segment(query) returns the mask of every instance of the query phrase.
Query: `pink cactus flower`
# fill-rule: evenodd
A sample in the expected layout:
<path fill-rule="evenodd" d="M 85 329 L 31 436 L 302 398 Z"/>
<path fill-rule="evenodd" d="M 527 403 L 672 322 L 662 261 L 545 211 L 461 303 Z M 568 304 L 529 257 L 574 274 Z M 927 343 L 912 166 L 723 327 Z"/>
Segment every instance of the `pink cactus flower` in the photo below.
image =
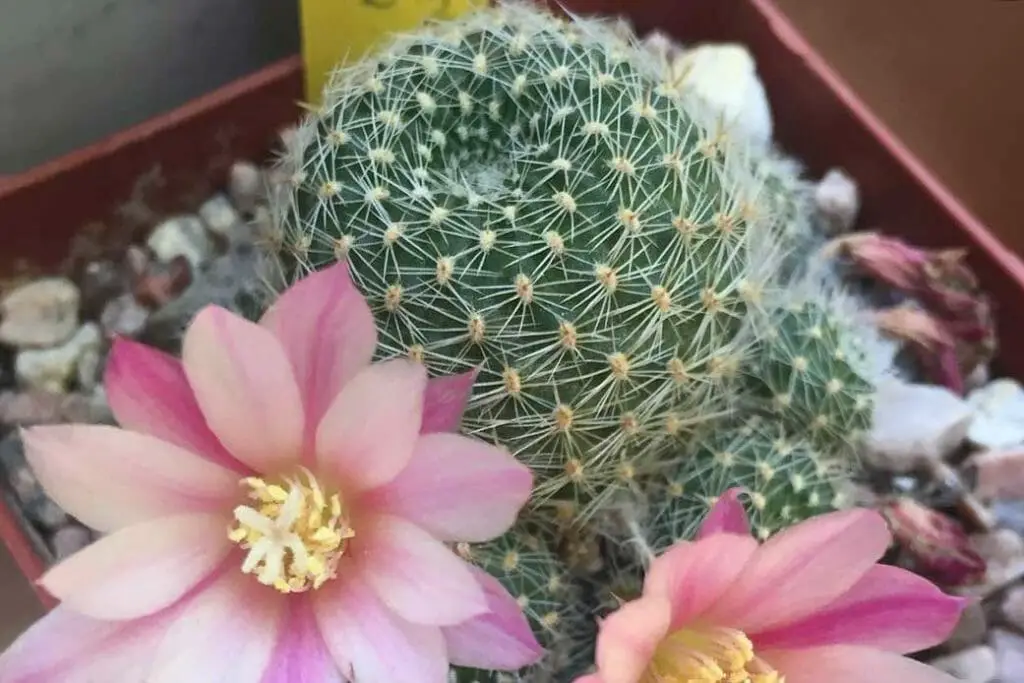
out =
<path fill-rule="evenodd" d="M 641 598 L 629 602 L 601 623 L 597 645 L 597 673 L 577 679 L 577 683 L 632 683 L 658 681 L 717 683 L 862 683 L 866 680 L 907 683 L 954 683 L 954 678 L 901 655 L 940 643 L 953 629 L 963 608 L 963 599 L 947 596 L 925 580 L 900 569 L 876 564 L 891 540 L 883 517 L 871 510 L 853 510 L 823 515 L 782 531 L 761 545 L 752 537 L 736 488 L 721 496 L 695 541 L 678 543 L 651 563 Z"/>
<path fill-rule="evenodd" d="M 0 679 L 5 683 L 178 683 L 340 683 L 445 682 L 449 664 L 512 670 L 533 663 L 543 654 L 516 602 L 493 578 L 465 563 L 447 544 L 490 540 L 509 529 L 532 489 L 532 473 L 502 450 L 456 433 L 475 373 L 429 380 L 423 366 L 407 359 L 370 363 L 378 339 L 370 309 L 341 265 L 311 275 L 290 288 L 257 325 L 211 305 L 198 314 L 185 334 L 181 362 L 132 342 L 117 342 L 106 375 L 107 397 L 122 427 L 75 425 L 37 427 L 24 432 L 27 456 L 46 492 L 67 511 L 107 535 L 46 572 L 40 583 L 62 602 L 0 656 Z"/>

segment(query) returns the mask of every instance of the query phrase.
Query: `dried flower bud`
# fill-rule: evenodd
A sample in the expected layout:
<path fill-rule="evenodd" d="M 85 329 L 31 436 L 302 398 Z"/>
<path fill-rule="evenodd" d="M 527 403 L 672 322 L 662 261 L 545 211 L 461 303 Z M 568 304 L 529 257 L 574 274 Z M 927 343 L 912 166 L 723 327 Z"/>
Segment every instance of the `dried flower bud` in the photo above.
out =
<path fill-rule="evenodd" d="M 918 290 L 923 281 L 923 268 L 929 257 L 925 251 L 912 247 L 897 239 L 884 236 L 874 232 L 861 232 L 833 240 L 826 247 L 826 253 L 846 257 L 853 261 L 856 267 L 868 275 L 879 279 L 897 289 L 907 293 Z"/>
<path fill-rule="evenodd" d="M 957 353 L 957 340 L 942 321 L 938 320 L 926 311 L 907 305 L 902 305 L 878 311 L 873 315 L 880 332 L 910 344 L 931 380 L 936 382 L 960 394 L 964 392 L 964 372 L 960 365 Z"/>
<path fill-rule="evenodd" d="M 924 506 L 909 498 L 902 498 L 884 505 L 880 511 L 888 521 L 895 539 L 910 559 L 913 571 L 940 585 L 951 587 L 968 585 L 981 581 L 986 571 L 986 563 L 973 547 L 963 527 L 950 517 Z"/>

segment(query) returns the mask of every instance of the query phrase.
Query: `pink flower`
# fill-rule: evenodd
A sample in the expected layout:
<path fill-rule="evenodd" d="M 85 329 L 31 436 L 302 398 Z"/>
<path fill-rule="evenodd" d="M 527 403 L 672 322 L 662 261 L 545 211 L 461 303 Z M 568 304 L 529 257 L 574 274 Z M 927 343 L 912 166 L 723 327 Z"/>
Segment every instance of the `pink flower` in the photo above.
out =
<path fill-rule="evenodd" d="M 940 643 L 957 623 L 964 601 L 946 595 L 921 578 L 900 569 L 876 564 L 891 540 L 883 517 L 871 510 L 852 510 L 824 515 L 786 529 L 760 546 L 750 535 L 737 488 L 723 494 L 694 542 L 681 542 L 654 560 L 646 578 L 642 596 L 619 609 L 601 624 L 597 646 L 597 673 L 577 679 L 577 683 L 632 683 L 665 680 L 712 683 L 862 683 L 866 680 L 906 683 L 955 683 L 953 678 L 901 655 Z"/>
<path fill-rule="evenodd" d="M 449 664 L 512 670 L 536 662 L 542 652 L 516 602 L 493 578 L 463 562 L 445 543 L 491 540 L 511 526 L 532 487 L 531 472 L 498 448 L 455 434 L 475 373 L 429 380 L 422 365 L 403 359 L 370 364 L 377 340 L 372 313 L 351 282 L 345 265 L 313 274 L 288 290 L 257 325 L 211 305 L 198 314 L 185 335 L 181 362 L 132 342 L 117 342 L 105 377 L 110 404 L 123 428 L 88 425 L 39 427 L 24 432 L 28 459 L 49 495 L 71 514 L 108 535 L 49 570 L 40 583 L 63 602 L 0 656 L 0 679 L 5 683 L 125 683 L 177 681 L 248 683 L 414 682 L 444 683 Z"/>

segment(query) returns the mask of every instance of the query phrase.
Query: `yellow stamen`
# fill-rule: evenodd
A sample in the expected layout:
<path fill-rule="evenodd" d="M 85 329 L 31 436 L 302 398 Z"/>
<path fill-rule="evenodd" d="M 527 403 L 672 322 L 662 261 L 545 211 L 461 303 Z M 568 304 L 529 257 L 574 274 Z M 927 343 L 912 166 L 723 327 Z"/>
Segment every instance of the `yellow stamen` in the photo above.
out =
<path fill-rule="evenodd" d="M 783 676 L 755 654 L 753 645 L 743 632 L 733 629 L 714 627 L 697 626 L 689 627 L 672 633 L 657 648 L 650 664 L 640 683 L 786 683 Z"/>
<path fill-rule="evenodd" d="M 347 542 L 356 534 L 349 524 L 340 496 L 336 493 L 327 497 L 320 484 L 308 470 L 302 468 L 301 475 L 271 483 L 255 477 L 243 478 L 239 484 L 249 489 L 248 498 L 255 502 L 252 506 L 240 505 L 233 511 L 237 525 L 229 530 L 228 538 L 248 552 L 240 567 L 244 573 L 254 573 L 259 581 L 284 593 L 300 592 L 321 587 L 326 581 L 334 577 L 336 568 L 347 547 Z"/>

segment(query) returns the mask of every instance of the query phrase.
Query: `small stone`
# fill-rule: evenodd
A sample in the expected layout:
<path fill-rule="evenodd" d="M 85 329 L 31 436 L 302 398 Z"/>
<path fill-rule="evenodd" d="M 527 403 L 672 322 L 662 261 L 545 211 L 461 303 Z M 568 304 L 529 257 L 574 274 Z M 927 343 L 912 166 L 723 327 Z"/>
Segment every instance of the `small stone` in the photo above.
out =
<path fill-rule="evenodd" d="M 111 299 L 126 291 L 128 282 L 128 273 L 116 262 L 107 260 L 90 262 L 86 264 L 77 280 L 81 291 L 81 315 L 87 319 L 95 319 L 100 316 L 106 303 Z"/>
<path fill-rule="evenodd" d="M 35 499 L 43 494 L 42 488 L 28 465 L 20 437 L 17 433 L 11 433 L 0 442 L 0 467 L 5 475 L 10 488 L 18 502 L 23 505 L 27 502 Z"/>
<path fill-rule="evenodd" d="M 995 449 L 1004 449 L 1024 445 L 1024 388 L 1017 381 L 1010 379 L 998 379 L 975 391 L 968 396 L 967 401 L 975 410 L 975 417 L 966 436 L 974 444 L 982 448 Z"/>
<path fill-rule="evenodd" d="M 995 629 L 990 635 L 990 644 L 995 649 L 997 669 L 997 680 L 1001 683 L 1017 683 L 1024 680 L 1024 638 L 1013 633 L 1000 629 Z"/>
<path fill-rule="evenodd" d="M 252 213 L 255 209 L 261 195 L 263 187 L 263 178 L 261 170 L 253 163 L 246 161 L 238 161 L 232 165 L 229 173 L 228 186 L 228 193 L 235 207 L 243 213 Z"/>
<path fill-rule="evenodd" d="M 15 369 L 17 380 L 22 387 L 58 393 L 64 391 L 72 377 L 76 375 L 80 365 L 85 364 L 88 372 L 90 368 L 94 377 L 98 365 L 102 341 L 102 337 L 99 327 L 94 323 L 85 323 L 72 338 L 60 346 L 48 349 L 30 349 L 19 352 L 15 362 Z"/>
<path fill-rule="evenodd" d="M 946 388 L 934 385 L 914 384 L 894 379 L 879 383 L 875 398 L 873 424 L 867 438 L 866 458 L 874 466 L 887 472 L 904 473 L 914 469 L 926 462 L 942 460 L 954 452 L 963 442 L 974 413 L 966 402 Z"/>
<path fill-rule="evenodd" d="M 672 64 L 672 73 L 683 75 L 678 85 L 681 91 L 696 98 L 709 108 L 708 128 L 715 128 L 714 122 L 722 121 L 721 127 L 735 141 L 759 149 L 766 149 L 771 143 L 773 132 L 773 117 L 765 89 L 758 75 L 755 60 L 746 47 L 738 43 L 709 43 L 684 51 Z"/>
<path fill-rule="evenodd" d="M 107 302 L 100 317 L 100 322 L 105 336 L 110 339 L 116 336 L 133 337 L 137 336 L 144 328 L 150 312 L 147 308 L 140 304 L 133 294 L 127 293 Z"/>
<path fill-rule="evenodd" d="M 983 499 L 1024 499 L 1024 446 L 1006 451 L 988 451 L 972 456 L 966 464 L 975 471 L 975 495 Z"/>
<path fill-rule="evenodd" d="M 990 508 L 996 523 L 1000 526 L 1008 528 L 1020 534 L 1024 534 L 1024 500 L 1002 500 L 998 499 L 992 502 Z"/>
<path fill-rule="evenodd" d="M 1011 529 L 1003 528 L 989 532 L 971 535 L 971 542 L 974 547 L 990 566 L 997 565 L 1009 565 L 1020 562 L 1024 557 L 1024 541 L 1018 533 Z"/>
<path fill-rule="evenodd" d="M 114 419 L 100 386 L 89 394 L 77 393 L 63 394 L 38 390 L 21 392 L 10 391 L 0 392 L 0 424 L 11 426 L 27 426 L 44 424 L 75 423 L 113 423 Z"/>
<path fill-rule="evenodd" d="M 1024 586 L 1016 586 L 1008 591 L 1005 595 L 1001 607 L 1001 611 L 1004 618 L 1012 625 L 1016 628 L 1024 632 Z"/>
<path fill-rule="evenodd" d="M 199 216 L 203 220 L 210 232 L 220 238 L 226 238 L 244 222 L 241 216 L 225 194 L 216 194 L 201 205 L 198 211 Z"/>
<path fill-rule="evenodd" d="M 213 253 L 213 245 L 202 220 L 196 216 L 184 215 L 166 220 L 153 229 L 146 243 L 160 262 L 169 263 L 176 257 L 184 256 L 194 268 L 200 267 Z"/>
<path fill-rule="evenodd" d="M 150 263 L 142 274 L 135 279 L 132 291 L 137 301 L 144 306 L 158 308 L 178 297 L 189 285 L 192 281 L 194 268 L 186 257 L 181 255 L 174 257 L 169 263 Z"/>
<path fill-rule="evenodd" d="M 152 260 L 150 253 L 145 249 L 137 245 L 130 245 L 125 253 L 124 260 L 125 266 L 132 278 L 138 278 L 143 276 L 146 272 Z"/>
<path fill-rule="evenodd" d="M 1016 581 L 1024 575 L 1024 541 L 1017 532 L 1010 528 L 1001 528 L 990 532 L 972 535 L 970 544 L 985 563 L 985 573 L 983 581 L 979 584 L 977 593 L 985 595 Z"/>
<path fill-rule="evenodd" d="M 247 301 L 253 301 L 263 292 L 266 279 L 265 263 L 261 253 L 252 242 L 242 239 L 234 239 L 226 253 L 213 259 L 201 271 L 197 272 L 194 281 L 181 295 L 156 311 L 150 316 L 145 329 L 139 337 L 140 341 L 170 352 L 177 352 L 184 331 L 196 313 L 207 304 L 215 304 L 240 313 L 246 313 L 239 308 Z"/>
<path fill-rule="evenodd" d="M 48 531 L 54 531 L 65 525 L 69 519 L 67 513 L 54 502 L 44 495 L 39 495 L 34 499 L 25 503 L 23 507 L 25 517 L 34 524 Z"/>
<path fill-rule="evenodd" d="M 984 607 L 980 600 L 972 600 L 964 607 L 959 620 L 951 635 L 947 639 L 942 646 L 948 651 L 957 651 L 983 643 L 987 634 L 988 626 Z"/>
<path fill-rule="evenodd" d="M 77 328 L 81 295 L 77 286 L 70 279 L 54 277 L 36 280 L 13 290 L 0 300 L 0 343 L 21 348 L 44 348 L 60 344 L 72 336 Z"/>
<path fill-rule="evenodd" d="M 90 545 L 93 540 L 93 536 L 89 529 L 76 524 L 71 524 L 59 529 L 54 533 L 50 541 L 50 545 L 56 559 L 60 560 L 68 557 Z"/>
<path fill-rule="evenodd" d="M 817 185 L 814 192 L 814 204 L 824 232 L 829 237 L 850 231 L 855 224 L 860 208 L 860 201 L 858 185 L 850 176 L 840 169 L 833 169 L 828 171 Z"/>
<path fill-rule="evenodd" d="M 991 381 L 991 370 L 987 363 L 981 363 L 974 368 L 964 379 L 965 389 L 968 391 L 974 391 L 983 387 Z"/>
<path fill-rule="evenodd" d="M 997 658 L 995 650 L 987 645 L 980 645 L 935 659 L 929 663 L 934 667 L 958 679 L 972 683 L 989 683 L 995 680 L 997 673 Z"/>

